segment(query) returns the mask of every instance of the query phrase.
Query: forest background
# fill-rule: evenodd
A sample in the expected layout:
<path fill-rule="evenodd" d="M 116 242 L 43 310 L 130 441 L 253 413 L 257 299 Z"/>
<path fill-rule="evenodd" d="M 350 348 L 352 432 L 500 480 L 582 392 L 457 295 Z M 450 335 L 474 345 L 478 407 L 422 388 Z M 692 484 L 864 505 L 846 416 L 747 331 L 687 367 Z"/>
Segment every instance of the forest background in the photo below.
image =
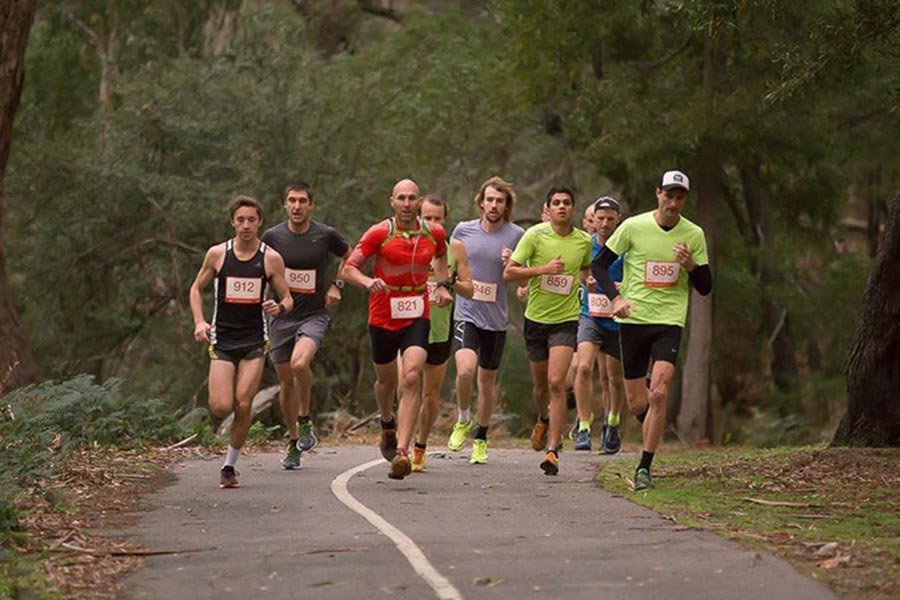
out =
<path fill-rule="evenodd" d="M 321 0 L 64 0 L 39 4 L 26 49 L 25 74 L 5 180 L 3 228 L 11 296 L 27 341 L 2 378 L 4 389 L 39 379 L 66 380 L 87 372 L 100 384 L 122 377 L 129 399 L 158 398 L 156 405 L 181 416 L 205 404 L 207 352 L 193 341 L 187 291 L 208 246 L 229 236 L 226 202 L 240 192 L 262 200 L 268 227 L 282 219 L 281 194 L 287 181 L 302 177 L 316 187 L 315 219 L 335 226 L 353 243 L 368 225 L 387 215 L 391 185 L 407 175 L 449 201 L 451 224 L 477 215 L 472 200 L 481 181 L 496 173 L 515 183 L 521 200 L 514 217 L 525 225 L 537 221 L 546 188 L 573 184 L 579 211 L 598 195 L 613 194 L 631 214 L 655 207 L 654 185 L 662 171 L 679 167 L 693 178 L 686 215 L 706 229 L 716 286 L 710 300 L 693 299 L 682 355 L 683 372 L 670 398 L 671 432 L 685 442 L 773 444 L 829 440 L 847 406 L 845 363 L 850 336 L 899 178 L 900 8 L 892 0 L 556 2 L 532 0 Z M 374 411 L 364 293 L 347 289 L 315 364 L 314 411 Z M 521 336 L 511 335 L 500 379 L 503 410 L 519 419 L 511 429 L 526 428 L 534 416 Z"/>

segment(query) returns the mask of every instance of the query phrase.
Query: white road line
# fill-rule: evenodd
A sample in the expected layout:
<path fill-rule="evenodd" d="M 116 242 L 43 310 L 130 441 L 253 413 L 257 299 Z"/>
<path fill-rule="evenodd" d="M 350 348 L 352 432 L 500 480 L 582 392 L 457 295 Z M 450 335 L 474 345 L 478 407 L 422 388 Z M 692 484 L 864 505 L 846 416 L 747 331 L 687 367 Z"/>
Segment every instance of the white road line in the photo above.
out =
<path fill-rule="evenodd" d="M 378 514 L 361 503 L 350 494 L 347 485 L 349 481 L 354 475 L 377 465 L 385 465 L 384 460 L 378 459 L 357 466 L 342 473 L 332 481 L 331 488 L 334 495 L 349 508 L 360 515 L 382 533 L 392 540 L 414 569 L 435 592 L 440 600 L 464 600 L 458 590 L 443 576 L 436 570 L 419 547 L 404 533 L 392 525 Z"/>

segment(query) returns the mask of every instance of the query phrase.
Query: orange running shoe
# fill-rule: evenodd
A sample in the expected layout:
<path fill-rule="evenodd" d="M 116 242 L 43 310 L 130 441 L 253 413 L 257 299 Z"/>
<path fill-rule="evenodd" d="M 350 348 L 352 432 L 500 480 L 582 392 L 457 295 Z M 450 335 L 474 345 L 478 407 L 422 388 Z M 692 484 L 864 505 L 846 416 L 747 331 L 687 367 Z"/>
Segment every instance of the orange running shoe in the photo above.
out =
<path fill-rule="evenodd" d="M 531 435 L 531 445 L 534 450 L 538 452 L 542 451 L 546 448 L 548 441 L 548 435 L 549 421 L 544 421 L 539 418 L 534 426 Z"/>
<path fill-rule="evenodd" d="M 396 454 L 391 463 L 391 467 L 388 476 L 389 478 L 401 480 L 411 473 L 411 462 L 405 449 L 397 448 Z"/>
<path fill-rule="evenodd" d="M 426 455 L 425 457 L 426 450 L 423 448 L 414 447 L 414 454 L 411 468 L 413 473 L 422 472 L 426 470 Z"/>
<path fill-rule="evenodd" d="M 559 462 L 557 453 L 554 451 L 548 451 L 545 456 L 543 461 L 540 465 L 541 469 L 544 471 L 545 475 L 557 475 L 559 468 Z"/>

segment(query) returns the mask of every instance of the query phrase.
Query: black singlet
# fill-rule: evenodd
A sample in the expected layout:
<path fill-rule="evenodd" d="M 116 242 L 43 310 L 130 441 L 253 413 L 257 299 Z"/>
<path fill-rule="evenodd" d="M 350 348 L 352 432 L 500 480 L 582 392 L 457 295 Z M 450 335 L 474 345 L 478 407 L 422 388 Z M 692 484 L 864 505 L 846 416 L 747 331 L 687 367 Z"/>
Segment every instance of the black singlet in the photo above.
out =
<path fill-rule="evenodd" d="M 268 283 L 265 267 L 265 258 L 266 244 L 261 241 L 257 253 L 247 261 L 240 261 L 233 251 L 233 240 L 227 240 L 224 262 L 214 281 L 216 301 L 211 324 L 210 340 L 212 345 L 223 350 L 237 349 L 257 345 L 263 345 L 268 339 L 267 324 L 262 304 L 265 299 Z"/>

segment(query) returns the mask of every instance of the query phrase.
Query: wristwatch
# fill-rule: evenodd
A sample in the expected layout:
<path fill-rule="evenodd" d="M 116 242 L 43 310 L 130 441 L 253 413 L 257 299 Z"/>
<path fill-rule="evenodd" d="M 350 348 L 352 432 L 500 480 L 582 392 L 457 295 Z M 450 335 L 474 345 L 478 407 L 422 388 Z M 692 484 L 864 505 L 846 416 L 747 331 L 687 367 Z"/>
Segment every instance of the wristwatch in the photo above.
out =
<path fill-rule="evenodd" d="M 345 282 L 343 280 L 337 279 L 333 281 L 333 285 L 335 285 L 339 290 L 343 290 L 345 286 Z"/>

